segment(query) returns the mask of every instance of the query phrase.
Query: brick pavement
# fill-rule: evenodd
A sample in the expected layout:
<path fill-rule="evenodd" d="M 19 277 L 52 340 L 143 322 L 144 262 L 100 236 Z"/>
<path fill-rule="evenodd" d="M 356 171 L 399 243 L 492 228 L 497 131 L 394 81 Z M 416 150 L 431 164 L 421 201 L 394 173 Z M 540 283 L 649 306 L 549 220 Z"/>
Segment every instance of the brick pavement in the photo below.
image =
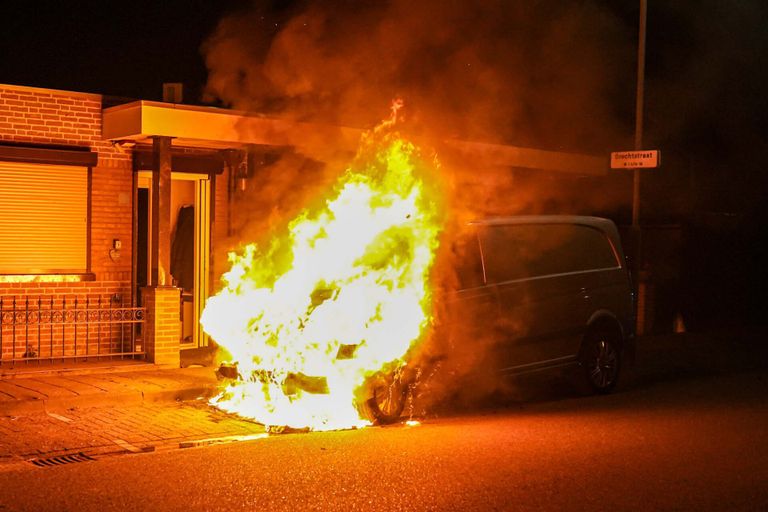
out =
<path fill-rule="evenodd" d="M 137 405 L 76 408 L 54 412 L 44 412 L 34 411 L 17 415 L 0 416 L 0 464 L 50 457 L 80 452 L 91 456 L 178 448 L 209 442 L 214 439 L 231 436 L 246 436 L 264 433 L 264 427 L 210 407 L 204 400 L 190 402 L 142 403 Z"/>
<path fill-rule="evenodd" d="M 54 367 L 41 369 L 21 367 L 18 371 L 0 369 L 0 416 L 20 416 L 34 412 L 58 411 L 80 408 L 115 405 L 126 406 L 148 402 L 185 401 L 217 394 L 219 385 L 213 369 L 204 367 L 176 369 L 162 369 L 150 364 L 101 367 L 61 368 Z"/>

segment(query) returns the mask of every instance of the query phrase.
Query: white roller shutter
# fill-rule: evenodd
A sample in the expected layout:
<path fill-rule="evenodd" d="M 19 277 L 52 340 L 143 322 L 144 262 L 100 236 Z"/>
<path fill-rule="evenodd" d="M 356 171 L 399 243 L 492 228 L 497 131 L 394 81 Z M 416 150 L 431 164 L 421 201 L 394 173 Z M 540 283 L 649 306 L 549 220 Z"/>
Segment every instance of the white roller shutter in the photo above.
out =
<path fill-rule="evenodd" d="M 87 270 L 88 167 L 0 162 L 0 274 L 81 273 Z"/>

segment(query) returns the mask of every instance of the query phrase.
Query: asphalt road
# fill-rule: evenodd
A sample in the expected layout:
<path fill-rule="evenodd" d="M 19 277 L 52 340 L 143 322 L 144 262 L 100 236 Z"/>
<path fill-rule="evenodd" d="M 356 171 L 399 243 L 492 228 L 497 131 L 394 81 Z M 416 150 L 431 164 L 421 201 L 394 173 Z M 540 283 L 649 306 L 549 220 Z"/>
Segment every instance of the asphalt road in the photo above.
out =
<path fill-rule="evenodd" d="M 662 365 L 647 365 L 631 386 L 605 397 L 553 396 L 459 416 L 429 419 L 417 427 L 398 426 L 339 432 L 279 435 L 252 441 L 163 452 L 121 456 L 51 468 L 36 468 L 29 465 L 9 467 L 0 472 L 0 510 L 185 510 L 751 510 L 768 510 L 768 375 L 761 365 L 679 367 L 674 357 Z"/>

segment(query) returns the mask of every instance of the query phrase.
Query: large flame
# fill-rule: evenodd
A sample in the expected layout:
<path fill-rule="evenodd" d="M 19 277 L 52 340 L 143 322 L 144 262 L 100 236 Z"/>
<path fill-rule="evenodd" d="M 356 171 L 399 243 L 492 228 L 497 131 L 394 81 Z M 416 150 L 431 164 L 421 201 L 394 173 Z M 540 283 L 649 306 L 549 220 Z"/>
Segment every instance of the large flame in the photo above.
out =
<path fill-rule="evenodd" d="M 370 375 L 403 364 L 409 350 L 421 339 L 433 313 L 429 277 L 438 243 L 440 224 L 438 203 L 433 182 L 428 179 L 438 164 L 423 158 L 418 148 L 395 131 L 397 108 L 393 109 L 393 118 L 364 136 L 357 157 L 339 180 L 331 196 L 319 211 L 304 211 L 288 225 L 288 234 L 263 248 L 251 243 L 239 254 L 229 254 L 233 266 L 223 277 L 224 288 L 207 302 L 201 321 L 206 332 L 230 352 L 242 378 L 229 385 L 212 403 L 225 410 L 255 419 L 266 425 L 323 430 L 367 426 L 358 409 L 355 396 Z"/>

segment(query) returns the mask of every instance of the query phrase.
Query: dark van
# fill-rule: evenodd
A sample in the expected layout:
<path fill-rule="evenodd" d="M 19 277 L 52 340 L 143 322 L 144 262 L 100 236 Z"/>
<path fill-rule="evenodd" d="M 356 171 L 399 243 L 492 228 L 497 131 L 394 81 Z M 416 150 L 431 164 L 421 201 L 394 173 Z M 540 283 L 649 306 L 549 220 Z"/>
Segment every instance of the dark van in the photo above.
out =
<path fill-rule="evenodd" d="M 493 338 L 480 370 L 509 375 L 579 365 L 584 381 L 597 393 L 608 393 L 616 386 L 625 354 L 633 352 L 633 299 L 629 275 L 616 226 L 608 219 L 583 216 L 518 216 L 472 222 L 453 243 L 458 285 L 443 297 L 450 319 L 443 328 L 447 337 L 460 330 L 464 338 Z M 382 379 L 380 384 L 372 386 L 367 405 L 373 419 L 380 423 L 396 421 L 401 416 L 407 395 L 407 376 L 400 379 Z"/>

